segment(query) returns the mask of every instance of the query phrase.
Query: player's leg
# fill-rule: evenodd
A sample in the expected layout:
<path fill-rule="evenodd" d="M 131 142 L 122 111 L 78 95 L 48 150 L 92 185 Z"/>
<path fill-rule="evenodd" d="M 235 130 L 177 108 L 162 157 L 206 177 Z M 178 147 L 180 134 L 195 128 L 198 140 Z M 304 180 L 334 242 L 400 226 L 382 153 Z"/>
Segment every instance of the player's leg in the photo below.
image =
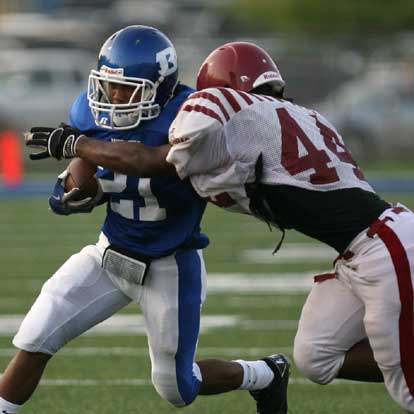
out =
<path fill-rule="evenodd" d="M 364 320 L 365 328 L 373 350 L 375 359 L 383 374 L 386 387 L 392 398 L 406 410 L 414 411 L 414 357 L 412 352 L 414 345 L 414 294 L 413 290 L 414 280 L 414 259 L 413 255 L 414 237 L 414 214 L 407 212 L 396 215 L 387 211 L 391 219 L 377 231 L 370 243 L 370 254 L 365 253 L 359 262 L 358 271 L 358 276 L 355 280 L 355 288 L 365 303 L 366 311 Z"/>
<path fill-rule="evenodd" d="M 248 390 L 256 401 L 257 413 L 262 414 L 286 414 L 288 409 L 287 398 L 287 390 L 289 375 L 290 364 L 285 356 L 278 354 L 254 361 L 237 360 L 235 361 L 227 361 L 219 359 L 209 359 L 196 361 L 202 372 L 202 383 L 199 395 L 205 395 L 216 394 L 230 391 L 235 389 Z"/>
<path fill-rule="evenodd" d="M 153 261 L 146 279 L 140 304 L 146 321 L 152 368 L 152 381 L 158 393 L 166 400 L 178 407 L 186 405 L 192 402 L 199 392 L 201 381 L 201 374 L 198 365 L 194 363 L 194 359 L 199 333 L 201 305 L 205 298 L 206 290 L 205 281 L 206 275 L 202 253 L 192 250 L 179 252 L 174 255 L 161 259 Z"/>
<path fill-rule="evenodd" d="M 223 359 L 209 358 L 210 359 L 198 360 L 197 362 L 202 374 L 202 382 L 199 395 L 207 395 L 223 393 L 236 389 L 244 389 L 253 391 L 262 389 L 268 386 L 272 381 L 274 377 L 274 373 L 264 360 L 247 361 L 243 360 L 229 361 Z"/>
<path fill-rule="evenodd" d="M 95 246 L 87 246 L 79 253 L 74 255 L 45 283 L 39 296 L 23 321 L 12 343 L 20 350 L 8 366 L 0 381 L 0 411 L 12 412 L 8 403 L 18 406 L 24 403 L 31 395 L 37 386 L 47 362 L 64 344 L 110 316 L 132 301 L 116 288 L 101 267 L 101 250 Z"/>
<path fill-rule="evenodd" d="M 360 299 L 355 295 L 345 281 L 334 278 L 315 283 L 302 310 L 298 328 L 294 343 L 294 360 L 300 371 L 308 378 L 317 383 L 326 384 L 336 378 L 344 363 L 348 351 L 367 336 L 363 325 L 364 305 Z"/>
<path fill-rule="evenodd" d="M 207 395 L 223 393 L 237 389 L 244 390 L 249 390 L 256 402 L 257 412 L 261 414 L 283 414 L 287 413 L 287 390 L 290 364 L 286 357 L 282 355 L 272 355 L 261 360 L 249 361 L 239 359 L 235 361 L 229 361 L 214 358 L 199 360 L 196 363 L 200 370 L 202 379 L 201 386 L 199 392 L 200 395 Z"/>
<path fill-rule="evenodd" d="M 239 388 L 243 381 L 244 370 L 241 364 L 234 361 L 228 361 L 223 359 L 209 358 L 210 359 L 199 360 L 196 362 L 200 369 L 202 374 L 202 382 L 199 393 L 201 395 L 217 394 L 233 390 Z"/>
<path fill-rule="evenodd" d="M 377 363 L 374 358 L 373 352 L 370 344 L 368 338 L 365 338 L 353 346 L 350 350 L 346 352 L 344 362 L 337 376 L 337 378 L 347 379 L 356 381 L 375 382 L 384 382 L 383 374 L 379 368 Z"/>
<path fill-rule="evenodd" d="M 4 410 L 9 413 L 17 412 L 20 405 L 27 401 L 35 390 L 39 382 L 47 363 L 52 356 L 41 353 L 33 353 L 19 350 L 10 362 L 2 376 L 0 382 L 0 412 Z M 9 406 L 10 404 L 15 405 L 15 407 Z"/>
<path fill-rule="evenodd" d="M 183 252 L 171 257 L 152 262 L 150 273 L 147 277 L 141 304 L 147 324 L 152 366 L 152 377 L 155 388 L 163 398 L 177 406 L 189 405 L 198 394 L 217 394 L 240 388 L 260 392 L 255 397 L 265 409 L 262 413 L 285 413 L 287 409 L 286 400 L 286 392 L 289 367 L 285 357 L 273 356 L 260 361 L 227 361 L 219 359 L 208 359 L 193 363 L 198 337 L 201 305 L 205 297 L 205 271 L 201 255 L 195 252 Z M 272 411 L 268 410 L 270 404 Z"/>

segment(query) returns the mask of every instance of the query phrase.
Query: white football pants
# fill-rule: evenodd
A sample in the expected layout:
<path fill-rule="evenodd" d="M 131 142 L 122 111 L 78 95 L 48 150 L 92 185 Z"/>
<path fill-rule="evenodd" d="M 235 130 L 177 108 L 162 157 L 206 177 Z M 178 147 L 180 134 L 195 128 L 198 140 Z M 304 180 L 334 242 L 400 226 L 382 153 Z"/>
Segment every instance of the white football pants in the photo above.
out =
<path fill-rule="evenodd" d="M 369 233 L 366 229 L 354 239 L 347 250 L 354 254 L 350 259 L 340 258 L 335 265 L 335 278 L 316 283 L 312 289 L 303 308 L 294 345 L 294 361 L 305 376 L 317 383 L 326 384 L 335 378 L 343 364 L 345 354 L 354 344 L 368 337 L 376 361 L 383 374 L 386 388 L 393 399 L 402 407 L 410 411 L 414 411 L 414 303 L 413 299 L 414 267 L 414 213 L 396 208 L 385 211 L 376 223 L 371 226 Z"/>
<path fill-rule="evenodd" d="M 152 381 L 157 391 L 162 397 L 176 406 L 181 406 L 191 403 L 197 395 L 201 384 L 201 375 L 198 367 L 194 362 L 199 330 L 201 306 L 206 297 L 206 272 L 201 251 L 191 250 L 180 251 L 170 256 L 152 261 L 144 286 L 130 283 L 123 279 L 102 269 L 101 265 L 103 252 L 108 243 L 106 237 L 101 235 L 98 244 L 86 246 L 78 253 L 70 257 L 63 265 L 44 285 L 39 296 L 23 321 L 13 341 L 15 346 L 26 351 L 53 354 L 68 342 L 115 313 L 133 301 L 140 305 L 146 325 L 152 369 Z"/>

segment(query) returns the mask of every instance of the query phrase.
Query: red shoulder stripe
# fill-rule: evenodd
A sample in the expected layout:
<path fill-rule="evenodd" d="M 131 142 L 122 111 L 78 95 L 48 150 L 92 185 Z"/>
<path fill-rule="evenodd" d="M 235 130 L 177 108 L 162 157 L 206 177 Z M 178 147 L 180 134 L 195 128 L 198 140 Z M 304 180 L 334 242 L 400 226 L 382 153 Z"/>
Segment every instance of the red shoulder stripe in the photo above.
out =
<path fill-rule="evenodd" d="M 256 94 L 252 94 L 253 96 L 257 98 L 260 102 L 263 102 L 264 100 L 262 96 Z"/>
<path fill-rule="evenodd" d="M 271 102 L 275 102 L 276 100 L 275 98 L 265 95 L 263 95 L 263 98 Z"/>
<path fill-rule="evenodd" d="M 243 91 L 238 91 L 237 89 L 236 93 L 239 94 L 248 105 L 252 105 L 254 103 L 253 101 L 247 93 Z"/>
<path fill-rule="evenodd" d="M 223 95 L 227 100 L 231 106 L 232 108 L 236 113 L 240 111 L 241 109 L 240 105 L 239 104 L 235 98 L 229 90 L 225 88 L 220 87 L 218 88 L 217 88 Z"/>
<path fill-rule="evenodd" d="M 191 105 L 187 104 L 182 110 L 187 112 L 191 112 L 194 111 L 199 112 L 205 114 L 205 115 L 215 119 L 223 125 L 223 121 L 222 120 L 218 114 L 212 110 L 206 107 L 199 105 Z"/>
<path fill-rule="evenodd" d="M 230 117 L 223 104 L 218 97 L 210 93 L 203 91 L 199 91 L 201 92 L 197 92 L 190 96 L 190 100 L 191 99 L 201 98 L 206 99 L 217 105 L 220 109 L 226 120 L 228 121 Z"/>

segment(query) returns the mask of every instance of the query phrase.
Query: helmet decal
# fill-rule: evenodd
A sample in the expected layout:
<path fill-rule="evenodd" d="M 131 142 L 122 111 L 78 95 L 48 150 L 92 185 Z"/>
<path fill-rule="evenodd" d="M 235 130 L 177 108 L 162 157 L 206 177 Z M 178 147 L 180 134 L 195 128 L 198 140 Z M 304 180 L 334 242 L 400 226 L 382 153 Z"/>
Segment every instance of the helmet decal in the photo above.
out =
<path fill-rule="evenodd" d="M 169 75 L 173 73 L 177 70 L 177 58 L 175 50 L 171 46 L 161 51 L 156 54 L 156 60 L 160 66 L 159 74 L 164 77 Z"/>
<path fill-rule="evenodd" d="M 124 69 L 122 68 L 111 68 L 104 65 L 102 65 L 99 72 L 110 75 L 123 76 L 124 74 Z"/>
<path fill-rule="evenodd" d="M 273 82 L 276 86 L 276 84 L 280 86 L 281 90 L 282 89 L 284 85 L 284 81 L 282 80 L 279 72 L 272 71 L 268 71 L 263 73 L 256 79 L 255 79 L 252 86 L 254 88 L 266 83 L 270 83 Z"/>

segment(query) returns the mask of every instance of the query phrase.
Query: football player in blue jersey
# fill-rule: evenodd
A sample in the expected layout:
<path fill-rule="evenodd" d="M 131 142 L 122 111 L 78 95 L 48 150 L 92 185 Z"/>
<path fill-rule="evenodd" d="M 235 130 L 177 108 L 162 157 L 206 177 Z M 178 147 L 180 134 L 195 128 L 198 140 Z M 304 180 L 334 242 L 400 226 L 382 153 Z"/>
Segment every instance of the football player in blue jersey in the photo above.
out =
<path fill-rule="evenodd" d="M 140 306 L 145 322 L 152 366 L 152 381 L 158 393 L 166 400 L 178 407 L 190 404 L 200 392 L 201 380 L 200 366 L 193 361 L 199 334 L 201 306 L 206 296 L 205 267 L 201 250 L 208 245 L 208 238 L 200 232 L 200 223 L 206 203 L 196 194 L 188 180 L 182 181 L 176 176 L 145 178 L 115 173 L 107 168 L 98 168 L 96 173 L 102 190 L 102 198 L 80 200 L 74 201 L 72 195 L 63 194 L 68 171 L 60 175 L 49 203 L 55 213 L 64 215 L 91 211 L 99 203 L 106 203 L 107 213 L 97 244 L 84 247 L 80 252 L 70 257 L 44 285 L 39 296 L 23 321 L 13 341 L 19 350 L 6 369 L 0 381 L 0 412 L 9 414 L 18 412 L 36 389 L 48 361 L 62 346 L 133 302 Z M 170 40 L 158 30 L 143 26 L 129 26 L 110 36 L 100 51 L 97 69 L 91 71 L 88 88 L 74 103 L 70 113 L 70 127 L 66 126 L 61 130 L 69 131 L 73 128 L 100 141 L 126 141 L 155 147 L 168 143 L 168 130 L 182 103 L 193 90 L 179 83 L 176 51 Z"/>
<path fill-rule="evenodd" d="M 157 99 L 161 99 L 161 105 L 169 95 L 158 87 L 155 94 L 153 85 L 163 82 L 150 72 L 147 76 L 152 82 L 142 79 L 126 68 L 137 66 L 133 61 L 119 62 L 120 51 L 116 49 L 117 37 L 111 37 L 102 49 L 97 71 L 91 73 L 88 91 L 89 111 L 85 95 L 76 102 L 72 111 L 70 125 L 57 128 L 34 127 L 27 138 L 27 146 L 40 147 L 41 151 L 30 155 L 32 159 L 52 158 L 73 158 L 78 137 L 84 136 L 96 144 L 89 147 L 84 157 L 95 163 L 95 155 L 107 167 L 97 172 L 105 197 L 109 196 L 108 213 L 98 247 L 109 249 L 110 256 L 103 255 L 103 266 L 122 266 L 110 271 L 109 278 L 127 297 L 140 302 L 149 325 L 150 343 L 152 354 L 153 382 L 160 395 L 178 407 L 189 403 L 199 394 L 216 394 L 237 389 L 249 390 L 257 402 L 257 413 L 262 414 L 283 414 L 287 412 L 286 393 L 289 374 L 289 363 L 283 355 L 275 355 L 256 361 L 209 359 L 193 362 L 199 323 L 199 307 L 204 299 L 202 258 L 177 260 L 182 251 L 190 256 L 208 243 L 199 232 L 199 223 L 205 203 L 201 198 L 197 200 L 188 180 L 180 182 L 173 166 L 163 161 L 168 151 L 167 129 L 178 109 L 174 104 L 187 97 L 188 87 L 160 111 Z M 63 186 L 59 183 L 50 204 L 54 210 L 63 214 L 88 210 L 96 204 L 97 200 L 71 201 L 72 193 L 64 194 Z M 149 256 L 152 261 L 143 287 L 120 258 L 119 253 L 146 262 Z M 175 73 L 176 59 L 171 44 L 156 53 L 158 68 L 166 79 Z M 0 396 L 9 396 L 11 401 L 17 401 L 11 387 L 5 388 L 0 381 Z M 19 340 L 19 332 L 14 341 L 15 345 L 30 352 L 39 352 Z M 140 298 L 151 285 L 157 288 L 144 303 Z M 161 303 L 160 293 L 168 292 L 168 303 Z M 133 176 L 114 174 L 120 167 L 125 175 L 133 171 Z M 155 276 L 155 265 L 159 263 L 159 274 Z M 160 267 L 168 260 L 170 267 Z M 168 326 L 179 326 L 171 331 Z M 168 89 L 174 88 L 175 80 Z M 61 175 L 63 181 L 68 173 Z M 151 178 L 136 178 L 137 175 Z"/>

